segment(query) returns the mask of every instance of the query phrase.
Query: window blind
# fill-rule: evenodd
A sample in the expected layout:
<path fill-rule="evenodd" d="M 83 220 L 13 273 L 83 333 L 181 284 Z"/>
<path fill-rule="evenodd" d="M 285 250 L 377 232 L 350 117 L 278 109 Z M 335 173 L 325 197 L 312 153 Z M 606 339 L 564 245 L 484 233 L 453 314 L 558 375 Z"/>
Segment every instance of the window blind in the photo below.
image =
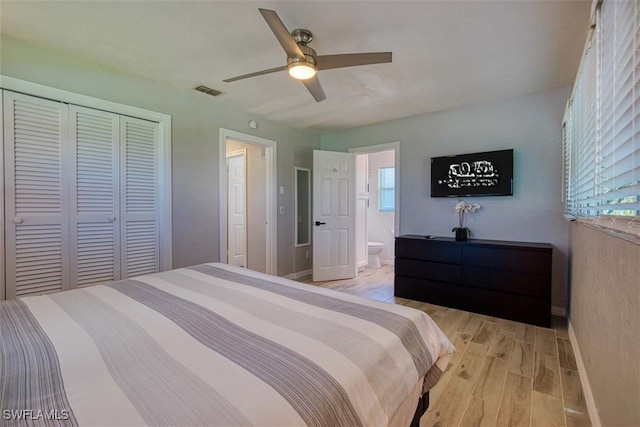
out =
<path fill-rule="evenodd" d="M 582 218 L 596 218 L 614 220 L 621 217 L 637 220 L 640 215 L 640 6 L 636 0 L 604 0 L 596 10 L 595 31 L 591 32 L 563 124 L 564 190 L 565 213 Z"/>
<path fill-rule="evenodd" d="M 563 156 L 563 169 L 562 173 L 563 179 L 563 190 L 562 197 L 565 207 L 565 215 L 571 215 L 574 210 L 573 203 L 573 199 L 571 196 L 571 188 L 572 181 L 570 176 L 571 170 L 571 161 L 570 126 L 567 124 L 570 123 L 570 110 L 568 107 L 565 118 L 563 123 L 562 130 Z"/>
<path fill-rule="evenodd" d="M 597 202 L 599 213 L 606 215 L 638 216 L 640 209 L 640 144 L 638 140 L 640 129 L 639 85 L 640 81 L 640 55 L 637 51 L 640 45 L 639 22 L 638 16 L 640 9 L 637 1 L 608 1 L 602 5 L 598 35 L 600 51 L 600 58 L 598 66 L 600 104 L 599 113 L 599 130 L 597 188 Z"/>
<path fill-rule="evenodd" d="M 579 146 L 571 144 L 571 170 L 570 175 L 571 185 L 572 213 L 581 216 L 596 216 L 595 178 L 596 134 L 597 136 L 596 119 L 596 49 L 592 42 L 586 52 L 581 69 L 576 81 L 575 94 L 571 102 L 571 124 L 570 133 L 572 141 L 580 141 Z"/>

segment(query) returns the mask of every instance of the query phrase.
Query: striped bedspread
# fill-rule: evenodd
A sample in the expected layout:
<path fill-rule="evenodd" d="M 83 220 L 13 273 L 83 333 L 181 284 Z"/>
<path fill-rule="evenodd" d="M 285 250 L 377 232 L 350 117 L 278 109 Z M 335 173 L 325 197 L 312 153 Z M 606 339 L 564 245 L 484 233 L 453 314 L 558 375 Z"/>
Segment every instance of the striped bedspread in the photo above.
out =
<path fill-rule="evenodd" d="M 378 426 L 409 422 L 419 394 L 436 382 L 454 348 L 430 318 L 422 312 L 402 306 L 387 304 L 222 264 L 205 264 L 61 293 L 0 302 L 0 425 L 79 425 L 362 426 Z"/>

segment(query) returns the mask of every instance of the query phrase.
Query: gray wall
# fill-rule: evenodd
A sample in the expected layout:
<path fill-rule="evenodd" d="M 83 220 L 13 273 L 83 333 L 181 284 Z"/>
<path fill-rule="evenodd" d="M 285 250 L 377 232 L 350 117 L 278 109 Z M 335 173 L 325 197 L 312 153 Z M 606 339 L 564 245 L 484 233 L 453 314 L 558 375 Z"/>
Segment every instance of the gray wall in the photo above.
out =
<path fill-rule="evenodd" d="M 571 299 L 569 317 L 580 351 L 602 426 L 640 426 L 640 245 L 576 222 L 571 224 L 570 230 L 571 264 Z"/>
<path fill-rule="evenodd" d="M 561 141 L 561 122 L 566 101 L 571 89 L 566 87 L 545 92 L 517 97 L 494 103 L 484 104 L 377 124 L 321 136 L 321 147 L 326 150 L 345 151 L 350 148 L 400 141 L 399 165 L 400 171 L 400 207 L 400 234 L 410 233 L 452 236 L 451 228 L 458 225 L 454 209 L 457 199 L 430 198 L 430 157 L 514 148 L 514 196 L 467 198 L 469 202 L 480 203 L 483 209 L 471 215 L 467 224 L 476 238 L 519 241 L 548 242 L 554 245 L 553 306 L 566 307 L 568 226 L 562 218 L 561 181 L 562 148 Z"/>
<path fill-rule="evenodd" d="M 172 115 L 173 266 L 178 267 L 219 260 L 219 212 L 218 208 L 219 178 L 219 131 L 221 127 L 277 141 L 278 147 L 278 184 L 285 187 L 285 194 L 278 197 L 277 205 L 285 207 L 285 215 L 278 215 L 278 274 L 284 275 L 297 271 L 298 265 L 304 264 L 304 253 L 294 249 L 293 169 L 295 165 L 310 167 L 311 151 L 319 146 L 319 136 L 271 122 L 265 119 L 222 104 L 215 98 L 190 90 L 176 88 L 114 70 L 69 54 L 37 46 L 3 35 L 1 41 L 0 74 L 106 100 Z M 253 119 L 260 123 L 257 130 L 249 129 L 248 122 Z"/>

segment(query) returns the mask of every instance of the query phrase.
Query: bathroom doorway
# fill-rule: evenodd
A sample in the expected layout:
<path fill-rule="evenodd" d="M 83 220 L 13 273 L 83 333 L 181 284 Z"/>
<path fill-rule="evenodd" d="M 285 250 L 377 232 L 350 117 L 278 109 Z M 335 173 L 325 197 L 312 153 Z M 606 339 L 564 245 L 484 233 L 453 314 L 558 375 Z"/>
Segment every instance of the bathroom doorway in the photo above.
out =
<path fill-rule="evenodd" d="M 393 265 L 395 257 L 394 249 L 396 236 L 398 229 L 398 218 L 399 190 L 397 184 L 399 180 L 398 160 L 399 154 L 399 143 L 384 144 L 348 150 L 356 154 L 356 192 L 357 196 L 356 211 L 356 258 L 359 272 L 365 268 L 378 268 L 382 265 L 387 264 Z"/>

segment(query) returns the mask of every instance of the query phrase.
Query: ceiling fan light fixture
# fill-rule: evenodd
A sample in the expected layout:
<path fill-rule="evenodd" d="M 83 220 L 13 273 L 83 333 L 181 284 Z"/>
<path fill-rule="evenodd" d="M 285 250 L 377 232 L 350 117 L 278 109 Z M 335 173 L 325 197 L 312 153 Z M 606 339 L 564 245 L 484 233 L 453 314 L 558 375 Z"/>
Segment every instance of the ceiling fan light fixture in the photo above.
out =
<path fill-rule="evenodd" d="M 291 62 L 288 66 L 288 72 L 290 76 L 296 79 L 301 80 L 305 80 L 314 77 L 317 71 L 315 65 L 311 63 L 307 62 Z"/>
<path fill-rule="evenodd" d="M 295 29 L 289 32 L 276 12 L 268 9 L 258 8 L 260 12 L 274 35 L 287 55 L 287 65 L 260 71 L 223 80 L 226 83 L 280 71 L 286 69 L 291 77 L 302 81 L 304 85 L 317 102 L 324 100 L 326 96 L 318 78 L 315 78 L 318 69 L 323 70 L 392 62 L 392 52 L 378 52 L 343 54 L 318 56 L 315 50 L 307 45 L 314 39 L 311 31 L 304 29 Z"/>

